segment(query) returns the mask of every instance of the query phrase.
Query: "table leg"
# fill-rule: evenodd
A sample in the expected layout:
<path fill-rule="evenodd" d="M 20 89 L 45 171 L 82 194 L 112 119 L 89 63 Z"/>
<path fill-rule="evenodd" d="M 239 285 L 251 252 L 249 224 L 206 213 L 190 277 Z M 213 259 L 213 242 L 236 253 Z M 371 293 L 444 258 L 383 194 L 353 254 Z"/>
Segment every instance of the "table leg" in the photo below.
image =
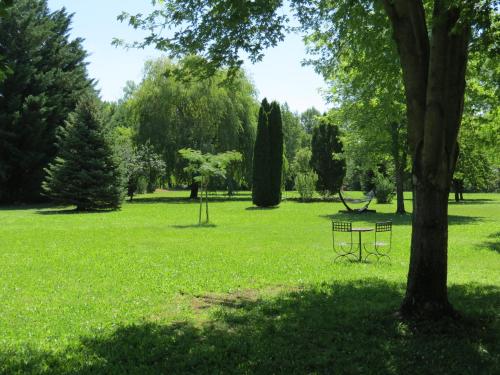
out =
<path fill-rule="evenodd" d="M 361 231 L 357 233 L 359 233 L 359 260 L 361 263 L 362 259 L 362 251 L 361 236 Z"/>

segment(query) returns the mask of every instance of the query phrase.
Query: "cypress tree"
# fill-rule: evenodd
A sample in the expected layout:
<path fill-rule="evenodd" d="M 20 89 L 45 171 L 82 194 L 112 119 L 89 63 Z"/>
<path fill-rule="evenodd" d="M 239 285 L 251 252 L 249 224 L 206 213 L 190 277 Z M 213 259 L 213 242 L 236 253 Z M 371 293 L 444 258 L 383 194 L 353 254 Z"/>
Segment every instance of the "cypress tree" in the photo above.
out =
<path fill-rule="evenodd" d="M 253 203 L 258 206 L 264 207 L 269 205 L 267 196 L 268 192 L 270 178 L 269 159 L 270 154 L 269 151 L 270 147 L 268 117 L 270 110 L 269 104 L 266 98 L 264 98 L 260 106 L 259 114 L 256 138 L 254 147 L 253 166 L 253 172 L 252 195 Z"/>
<path fill-rule="evenodd" d="M 95 97 L 86 94 L 78 104 L 75 113 L 71 114 L 65 128 L 61 127 L 61 133 L 59 137 L 59 154 L 51 165 L 46 169 L 47 177 L 43 184 L 43 188 L 46 194 L 57 202 L 68 205 L 76 205 L 78 210 L 115 209 L 120 207 L 124 194 L 124 185 L 123 174 L 119 167 L 120 163 L 114 156 L 111 141 L 106 137 L 105 128 L 101 116 L 98 102 Z"/>
<path fill-rule="evenodd" d="M 270 106 L 269 123 L 269 133 L 270 147 L 269 166 L 268 166 L 270 175 L 269 190 L 269 205 L 274 206 L 279 204 L 281 200 L 282 176 L 284 147 L 283 144 L 284 137 L 283 136 L 283 126 L 280 105 L 275 101 L 273 101 Z"/>
<path fill-rule="evenodd" d="M 56 154 L 56 128 L 63 125 L 69 113 L 74 111 L 78 98 L 94 84 L 87 77 L 85 59 L 87 55 L 83 48 L 81 39 L 69 40 L 71 17 L 64 9 L 53 12 L 49 10 L 46 0 L 18 0 L 2 14 L 0 25 L 0 49 L 1 63 L 9 67 L 9 72 L 0 83 L 0 203 L 24 202 L 40 200 L 44 169 Z"/>
<path fill-rule="evenodd" d="M 337 192 L 340 188 L 344 179 L 346 170 L 345 159 L 333 157 L 339 155 L 343 152 L 343 146 L 341 141 L 339 128 L 335 125 L 329 122 L 327 118 L 322 118 L 319 123 L 313 130 L 311 145 L 311 156 L 310 165 L 318 175 L 318 179 L 316 187 L 319 192 L 325 195 Z"/>

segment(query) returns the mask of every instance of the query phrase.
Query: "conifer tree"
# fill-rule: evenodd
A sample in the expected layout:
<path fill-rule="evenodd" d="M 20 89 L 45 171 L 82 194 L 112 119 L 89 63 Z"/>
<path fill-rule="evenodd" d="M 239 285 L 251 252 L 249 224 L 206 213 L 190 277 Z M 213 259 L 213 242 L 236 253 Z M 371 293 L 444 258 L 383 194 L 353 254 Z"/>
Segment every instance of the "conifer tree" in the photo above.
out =
<path fill-rule="evenodd" d="M 267 99 L 263 99 L 259 114 L 259 118 L 254 152 L 253 167 L 253 184 L 252 191 L 253 203 L 260 207 L 267 207 L 279 205 L 281 198 L 281 188 L 283 160 L 283 136 L 281 112 L 278 102 L 272 102 L 270 106 Z"/>
<path fill-rule="evenodd" d="M 269 135 L 270 145 L 269 166 L 268 166 L 270 175 L 269 190 L 269 200 L 271 207 L 279 204 L 281 200 L 282 181 L 283 173 L 282 174 L 284 151 L 283 143 L 284 139 L 283 132 L 283 125 L 280 106 L 276 101 L 272 101 L 270 108 L 269 121 Z"/>
<path fill-rule="evenodd" d="M 317 189 L 322 195 L 334 194 L 340 189 L 346 172 L 346 165 L 345 161 L 342 157 L 343 147 L 340 137 L 339 128 L 324 117 L 320 119 L 320 123 L 313 129 L 311 148 L 312 154 L 310 164 L 318 176 L 317 185 Z"/>
<path fill-rule="evenodd" d="M 110 140 L 106 137 L 105 128 L 101 117 L 99 105 L 96 98 L 90 95 L 85 95 L 78 104 L 75 112 L 71 114 L 65 128 L 61 127 L 61 133 L 59 137 L 59 154 L 51 165 L 46 169 L 47 177 L 43 184 L 43 188 L 46 194 L 58 203 L 77 206 L 77 210 L 116 209 L 120 207 L 124 194 L 124 180 L 120 165 L 114 154 Z"/>
<path fill-rule="evenodd" d="M 268 192 L 270 177 L 269 161 L 270 151 L 269 153 L 270 145 L 268 123 L 268 117 L 270 110 L 270 106 L 266 98 L 264 98 L 261 104 L 258 121 L 257 131 L 254 149 L 253 164 L 253 173 L 252 194 L 253 202 L 255 205 L 264 207 L 269 205 Z"/>
<path fill-rule="evenodd" d="M 79 97 L 92 86 L 92 81 L 87 78 L 85 59 L 87 55 L 83 48 L 81 39 L 69 40 L 71 17 L 64 9 L 50 12 L 46 0 L 17 0 L 2 13 L 0 24 L 0 65 L 8 66 L 8 72 L 0 82 L 0 203 L 26 202 L 40 200 L 41 185 L 44 175 L 44 169 L 57 153 L 55 130 L 67 120 L 68 114 L 74 111 Z"/>

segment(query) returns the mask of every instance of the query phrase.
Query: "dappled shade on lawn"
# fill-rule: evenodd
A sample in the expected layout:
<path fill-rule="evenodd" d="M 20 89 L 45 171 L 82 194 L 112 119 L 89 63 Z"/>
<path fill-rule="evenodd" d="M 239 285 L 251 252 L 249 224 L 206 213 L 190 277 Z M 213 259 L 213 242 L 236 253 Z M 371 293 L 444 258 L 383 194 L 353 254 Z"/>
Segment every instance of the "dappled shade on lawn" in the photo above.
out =
<path fill-rule="evenodd" d="M 458 321 L 450 320 L 422 323 L 405 323 L 393 315 L 401 300 L 404 286 L 375 279 L 366 279 L 352 282 L 337 282 L 280 294 L 271 298 L 198 297 L 211 312 L 208 320 L 201 324 L 194 324 L 188 321 L 166 324 L 152 322 L 118 327 L 113 331 L 81 338 L 78 344 L 56 353 L 27 349 L 16 352 L 0 351 L 0 373 L 34 373 L 75 374 L 108 374 L 135 373 L 151 374 L 259 373 L 367 373 L 394 374 L 449 373 L 492 374 L 498 366 L 500 335 L 496 313 L 500 299 L 500 290 L 497 286 L 457 285 L 450 287 L 450 298 L 460 310 L 466 311 L 464 318 Z"/>

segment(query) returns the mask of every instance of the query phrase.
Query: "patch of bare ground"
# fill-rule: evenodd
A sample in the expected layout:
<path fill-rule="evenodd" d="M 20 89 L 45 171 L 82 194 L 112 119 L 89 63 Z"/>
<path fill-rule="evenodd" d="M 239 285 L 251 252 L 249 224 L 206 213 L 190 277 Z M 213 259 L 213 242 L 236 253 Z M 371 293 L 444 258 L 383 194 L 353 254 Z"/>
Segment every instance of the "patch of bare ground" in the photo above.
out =
<path fill-rule="evenodd" d="M 284 293 L 296 292 L 300 290 L 300 287 L 294 287 L 277 285 L 261 289 L 252 289 L 240 290 L 229 293 L 209 293 L 193 296 L 191 303 L 191 307 L 195 313 L 204 311 L 213 307 L 219 307 L 237 309 L 243 308 L 260 300 L 267 297 L 275 297 Z"/>

